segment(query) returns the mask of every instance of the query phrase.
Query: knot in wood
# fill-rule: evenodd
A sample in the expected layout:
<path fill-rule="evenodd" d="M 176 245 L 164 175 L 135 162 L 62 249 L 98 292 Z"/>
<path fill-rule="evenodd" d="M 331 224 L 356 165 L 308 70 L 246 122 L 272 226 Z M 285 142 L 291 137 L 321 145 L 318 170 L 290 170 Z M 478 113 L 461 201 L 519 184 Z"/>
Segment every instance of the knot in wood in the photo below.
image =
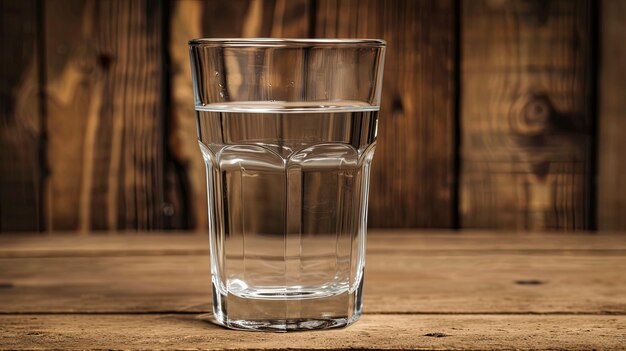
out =
<path fill-rule="evenodd" d="M 554 112 L 551 104 L 546 95 L 531 95 L 523 97 L 516 102 L 512 107 L 510 118 L 511 129 L 517 134 L 525 136 L 536 136 L 545 133 L 548 129 Z"/>
<path fill-rule="evenodd" d="M 434 333 L 430 333 L 424 334 L 424 336 L 440 338 L 443 337 L 447 337 L 452 335 L 440 332 L 432 332 Z"/>
<path fill-rule="evenodd" d="M 105 71 L 107 71 L 110 67 L 113 61 L 113 56 L 108 54 L 102 53 L 98 55 L 98 65 Z"/>
<path fill-rule="evenodd" d="M 399 118 L 403 116 L 404 116 L 404 107 L 402 101 L 400 97 L 396 97 L 393 101 L 392 108 L 392 117 L 395 118 Z"/>
<path fill-rule="evenodd" d="M 535 279 L 524 279 L 520 280 L 516 280 L 515 283 L 519 285 L 543 285 L 545 282 L 541 280 Z"/>

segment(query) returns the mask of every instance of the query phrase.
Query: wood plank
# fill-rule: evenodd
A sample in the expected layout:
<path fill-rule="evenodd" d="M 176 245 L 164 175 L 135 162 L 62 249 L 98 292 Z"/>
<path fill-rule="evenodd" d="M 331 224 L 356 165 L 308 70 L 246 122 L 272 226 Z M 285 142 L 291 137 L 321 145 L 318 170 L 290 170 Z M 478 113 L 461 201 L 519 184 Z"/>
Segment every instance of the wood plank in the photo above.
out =
<path fill-rule="evenodd" d="M 626 129 L 626 68 L 624 64 L 626 60 L 626 22 L 622 19 L 626 18 L 626 3 L 619 0 L 604 0 L 601 4 L 601 43 L 599 89 L 599 108 L 598 169 L 598 205 L 597 209 L 598 229 L 609 230 L 615 230 L 626 229 L 626 181 L 625 175 L 626 171 L 626 138 L 622 135 Z"/>
<path fill-rule="evenodd" d="M 386 1 L 382 0 L 354 1 L 319 0 L 317 4 L 315 35 L 319 37 L 330 37 L 383 38 L 389 43 L 386 58 L 377 145 L 372 168 L 369 209 L 369 225 L 373 227 L 452 227 L 454 210 L 452 195 L 454 191 L 454 93 L 454 16 L 453 1 Z"/>
<path fill-rule="evenodd" d="M 0 0 L 0 46 L 2 50 L 0 57 L 0 232 L 11 231 L 37 231 L 44 225 L 40 221 L 40 190 L 41 176 L 39 146 L 41 129 L 40 116 L 39 80 L 37 34 L 37 17 L 36 0 Z"/>
<path fill-rule="evenodd" d="M 30 316 L 0 316 L 0 350 L 37 349 L 110 349 L 137 350 L 155 349 L 164 350 L 177 349 L 228 350 L 333 349 L 338 350 L 357 349 L 484 350 L 500 350 L 521 349 L 544 350 L 565 349 L 569 350 L 620 349 L 626 344 L 626 316 L 505 316 L 369 315 L 348 328 L 333 330 L 298 333 L 257 333 L 228 331 L 192 315 L 34 315 Z"/>
<path fill-rule="evenodd" d="M 69 1 L 54 0 L 45 2 L 46 80 L 47 128 L 48 142 L 46 147 L 51 175 L 47 181 L 47 196 L 46 213 L 49 230 L 132 229 L 146 229 L 161 228 L 163 224 L 163 175 L 162 124 L 163 114 L 160 97 L 162 64 L 161 59 L 160 2 L 111 0 L 106 1 L 73 0 Z"/>
<path fill-rule="evenodd" d="M 377 229 L 368 231 L 367 250 L 372 253 L 409 252 L 416 255 L 467 254 L 500 254 L 504 253 L 533 255 L 540 254 L 618 254 L 626 249 L 626 243 L 623 232 L 603 232 L 600 236 L 593 233 L 564 233 L 556 232 L 538 233 L 487 231 L 464 231 L 459 233 L 442 230 L 419 230 Z M 73 233 L 57 233 L 53 236 L 32 235 L 0 235 L 0 258 L 52 257 L 130 256 L 181 255 L 204 255 L 209 253 L 208 236 L 201 233 L 175 232 L 160 233 L 150 232 L 131 232 L 114 235 L 100 233 L 78 238 Z"/>
<path fill-rule="evenodd" d="M 307 0 L 286 0 L 218 1 L 176 0 L 172 3 L 169 50 L 171 59 L 170 77 L 172 86 L 172 105 L 169 124 L 168 147 L 171 153 L 173 166 L 168 175 L 178 184 L 178 190 L 185 194 L 178 199 L 172 200 L 173 212 L 189 216 L 183 220 L 192 228 L 203 229 L 208 228 L 206 193 L 205 167 L 197 144 L 196 126 L 187 41 L 192 38 L 204 37 L 223 38 L 250 37 L 307 37 L 309 32 L 309 23 L 311 2 Z"/>
<path fill-rule="evenodd" d="M 567 249 L 547 251 L 449 250 L 430 250 L 427 245 L 420 250 L 369 250 L 367 256 L 364 305 L 366 313 L 585 313 L 593 314 L 626 313 L 626 282 L 622 270 L 615 268 L 626 266 L 626 250 L 579 251 Z M 170 251 L 169 256 L 139 255 L 133 256 L 0 258 L 0 313 L 62 313 L 71 312 L 126 313 L 183 311 L 192 312 L 206 312 L 210 310 L 211 294 L 209 260 L 208 255 L 182 251 Z"/>
<path fill-rule="evenodd" d="M 536 2 L 482 0 L 462 2 L 462 101 L 461 105 L 462 143 L 462 174 L 460 214 L 462 227 L 575 230 L 589 227 L 590 201 L 589 193 L 592 132 L 590 110 L 590 51 L 592 2 L 587 0 Z"/>

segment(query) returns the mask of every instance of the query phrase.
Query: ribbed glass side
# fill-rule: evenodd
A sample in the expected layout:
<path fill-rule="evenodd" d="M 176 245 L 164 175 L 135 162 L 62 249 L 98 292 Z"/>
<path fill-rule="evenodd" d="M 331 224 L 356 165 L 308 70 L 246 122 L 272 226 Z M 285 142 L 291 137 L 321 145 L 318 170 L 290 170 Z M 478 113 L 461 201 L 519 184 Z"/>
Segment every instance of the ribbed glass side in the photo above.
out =
<path fill-rule="evenodd" d="M 306 106 L 297 110 L 276 106 L 268 111 L 212 110 L 204 108 L 197 111 L 200 145 L 207 167 L 212 270 L 212 280 L 214 288 L 214 313 L 217 321 L 232 328 L 281 330 L 326 328 L 345 325 L 359 318 L 362 307 L 361 297 L 364 262 L 369 171 L 375 145 L 378 112 L 369 107 L 345 103 L 338 107 Z"/>

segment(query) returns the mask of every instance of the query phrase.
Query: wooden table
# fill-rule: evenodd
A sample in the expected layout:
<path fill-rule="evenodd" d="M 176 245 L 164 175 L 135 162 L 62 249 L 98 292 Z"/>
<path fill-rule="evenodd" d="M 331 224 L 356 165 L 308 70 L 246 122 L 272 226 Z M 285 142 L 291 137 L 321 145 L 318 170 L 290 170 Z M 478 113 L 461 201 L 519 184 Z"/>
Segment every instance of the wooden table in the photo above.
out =
<path fill-rule="evenodd" d="M 359 322 L 347 328 L 327 331 L 278 334 L 234 331 L 224 329 L 205 321 L 210 305 L 208 242 L 204 236 L 187 234 L 110 234 L 38 236 L 34 235 L 0 236 L 0 349 L 273 349 L 470 349 L 626 349 L 626 234 L 543 234 L 463 232 L 370 231 L 365 279 L 365 313 Z"/>

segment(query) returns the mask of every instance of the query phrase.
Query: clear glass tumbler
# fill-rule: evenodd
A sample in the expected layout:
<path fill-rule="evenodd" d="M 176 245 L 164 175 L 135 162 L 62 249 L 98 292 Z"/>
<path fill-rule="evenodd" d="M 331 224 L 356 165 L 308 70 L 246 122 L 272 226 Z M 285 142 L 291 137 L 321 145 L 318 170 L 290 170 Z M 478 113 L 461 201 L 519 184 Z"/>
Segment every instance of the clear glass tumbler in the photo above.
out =
<path fill-rule="evenodd" d="M 375 147 L 385 47 L 383 40 L 269 39 L 196 39 L 189 42 L 199 142 L 206 165 L 209 211 L 209 224 L 214 317 L 222 325 L 237 329 L 283 331 L 340 327 L 358 320 L 362 312 L 363 273 L 365 258 L 366 224 L 370 167 Z"/>

